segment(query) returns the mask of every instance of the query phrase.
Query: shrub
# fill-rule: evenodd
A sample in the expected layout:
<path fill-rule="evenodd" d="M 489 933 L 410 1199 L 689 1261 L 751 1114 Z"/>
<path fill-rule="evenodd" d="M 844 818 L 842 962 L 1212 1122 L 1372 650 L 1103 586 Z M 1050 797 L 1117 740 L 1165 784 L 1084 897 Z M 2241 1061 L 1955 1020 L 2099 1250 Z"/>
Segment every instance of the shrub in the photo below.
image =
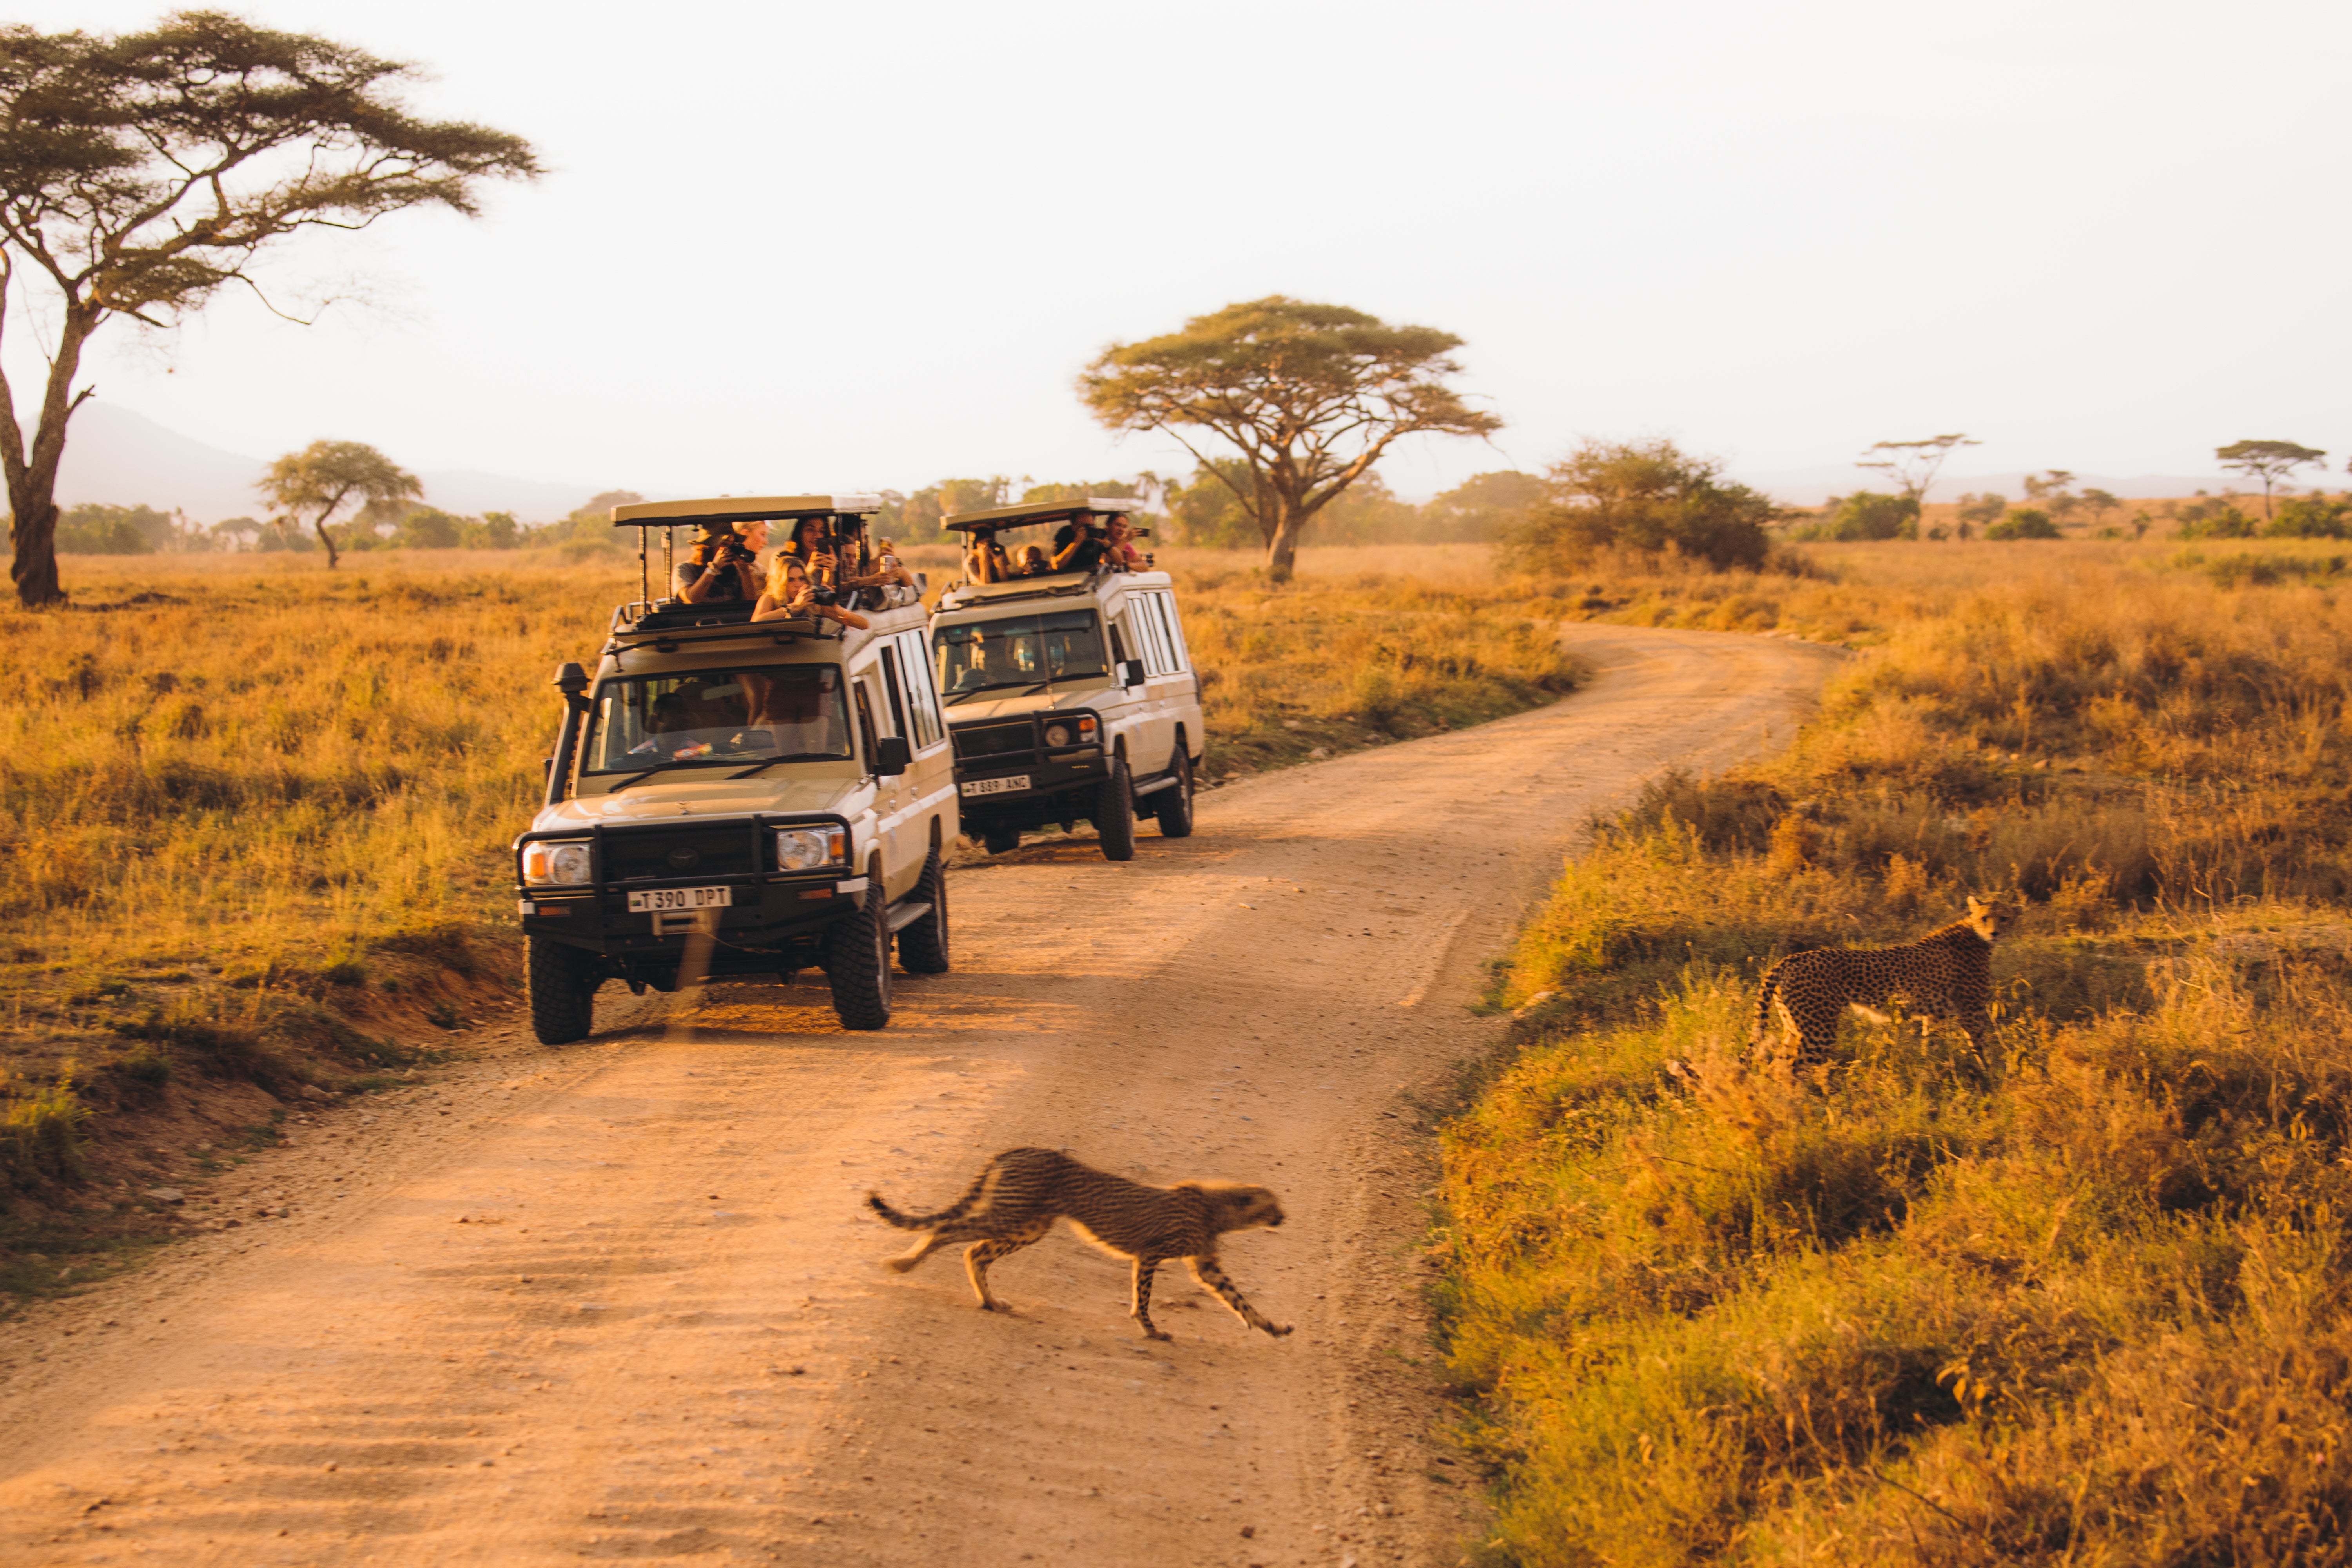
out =
<path fill-rule="evenodd" d="M 2275 516 L 2262 531 L 2271 537 L 2345 539 L 2352 536 L 2352 500 L 2330 500 L 2321 495 L 2291 499 L 2279 506 Z"/>
<path fill-rule="evenodd" d="M 1623 443 L 1589 439 L 1546 474 L 1548 500 L 1525 520 L 1502 530 L 1502 556 L 1522 569 L 1544 573 L 1580 567 L 1597 553 L 1614 552 L 1685 558 L 1717 569 L 1759 570 L 1771 552 L 1768 528 L 1781 513 L 1761 492 L 1722 479 L 1720 464 L 1684 454 L 1669 439 Z"/>
<path fill-rule="evenodd" d="M 2262 531 L 2259 521 L 2241 510 L 2233 504 L 2210 501 L 2182 509 L 2177 536 L 2183 539 L 2247 539 L 2255 537 Z"/>
<path fill-rule="evenodd" d="M 2000 521 L 1993 523 L 1986 530 L 1986 539 L 1995 541 L 2021 540 L 2055 540 L 2063 536 L 2047 511 L 2038 509 L 2018 508 L 2010 510 Z"/>
<path fill-rule="evenodd" d="M 1920 504 L 1911 498 L 1861 491 L 1849 496 L 1831 499 L 1825 521 L 1799 531 L 1796 537 L 1813 542 L 1865 542 L 1918 538 Z"/>

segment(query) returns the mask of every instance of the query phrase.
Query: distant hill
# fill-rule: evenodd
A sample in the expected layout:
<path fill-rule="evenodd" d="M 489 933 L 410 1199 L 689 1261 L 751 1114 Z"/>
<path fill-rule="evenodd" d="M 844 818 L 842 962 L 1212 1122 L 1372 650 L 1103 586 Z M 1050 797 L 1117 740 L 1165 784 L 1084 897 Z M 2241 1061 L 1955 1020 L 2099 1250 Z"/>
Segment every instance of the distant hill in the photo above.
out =
<path fill-rule="evenodd" d="M 184 510 L 196 521 L 207 523 L 239 515 L 259 516 L 265 509 L 254 488 L 267 467 L 265 460 L 223 450 L 184 437 L 133 412 L 93 400 L 75 415 L 61 467 L 58 498 L 65 506 L 90 502 Z M 448 511 L 473 516 L 490 510 L 512 511 L 527 523 L 561 518 L 608 486 L 552 484 L 468 470 L 419 471 L 427 503 Z"/>
<path fill-rule="evenodd" d="M 1847 464 L 1732 475 L 1787 505 L 1820 506 L 1832 495 L 1849 494 L 1858 489 L 1894 490 L 1895 487 L 1879 474 Z M 2243 479 L 2147 475 L 2123 477 L 2085 474 L 2075 477 L 2074 490 L 2097 488 L 2123 499 L 2186 498 L 2202 490 L 2216 494 L 2231 488 L 2243 491 L 2256 488 Z M 1963 492 L 1997 492 L 2015 501 L 2024 498 L 2024 472 L 1947 476 L 1932 486 L 1927 500 L 1938 502 L 1957 500 Z"/>

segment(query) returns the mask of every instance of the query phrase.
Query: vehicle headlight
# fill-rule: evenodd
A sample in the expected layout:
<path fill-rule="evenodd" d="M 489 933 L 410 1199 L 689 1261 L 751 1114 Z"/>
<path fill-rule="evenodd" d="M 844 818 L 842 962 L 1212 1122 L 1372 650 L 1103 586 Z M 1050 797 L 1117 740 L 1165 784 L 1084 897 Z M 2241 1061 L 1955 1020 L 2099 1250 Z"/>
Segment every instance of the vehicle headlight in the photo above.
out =
<path fill-rule="evenodd" d="M 847 855 L 846 831 L 839 826 L 788 827 L 775 830 L 777 866 L 785 871 L 807 871 L 846 862 Z"/>
<path fill-rule="evenodd" d="M 1048 725 L 1044 732 L 1047 746 L 1058 748 L 1070 745 L 1072 733 L 1068 725 L 1057 723 Z"/>
<path fill-rule="evenodd" d="M 526 885 L 579 885 L 590 882 L 591 845 L 586 841 L 537 841 L 525 845 L 522 859 L 522 876 Z"/>

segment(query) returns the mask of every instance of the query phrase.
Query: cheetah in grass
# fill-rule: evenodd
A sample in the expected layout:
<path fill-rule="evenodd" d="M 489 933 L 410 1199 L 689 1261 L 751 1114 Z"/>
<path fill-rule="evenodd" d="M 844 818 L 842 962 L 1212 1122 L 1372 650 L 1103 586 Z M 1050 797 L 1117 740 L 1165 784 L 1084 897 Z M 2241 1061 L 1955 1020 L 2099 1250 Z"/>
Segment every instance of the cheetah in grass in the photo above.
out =
<path fill-rule="evenodd" d="M 900 1214 L 874 1191 L 867 1194 L 868 1205 L 892 1226 L 931 1233 L 912 1249 L 885 1261 L 893 1271 L 909 1271 L 938 1248 L 967 1241 L 966 1268 L 982 1310 L 1007 1310 L 988 1289 L 989 1264 L 1045 1237 L 1056 1218 L 1066 1218 L 1087 1240 L 1133 1263 L 1133 1316 L 1150 1340 L 1169 1341 L 1149 1315 L 1154 1272 L 1161 1262 L 1182 1259 L 1201 1287 L 1215 1295 L 1247 1326 L 1278 1337 L 1293 1331 L 1258 1313 L 1217 1266 L 1218 1237 L 1228 1232 L 1282 1224 L 1285 1216 L 1275 1195 L 1264 1187 L 1192 1180 L 1165 1187 L 1143 1184 L 1090 1168 L 1054 1150 L 1018 1147 L 989 1160 L 956 1204 L 933 1215 Z"/>
<path fill-rule="evenodd" d="M 1898 1001 L 1918 1016 L 1956 1019 L 1980 1055 L 1990 1047 L 1990 954 L 1994 940 L 2018 920 L 2019 909 L 2008 899 L 1987 900 L 1970 896 L 1966 917 L 1906 945 L 1883 949 L 1814 949 L 1793 953 L 1776 963 L 1765 975 L 1754 1015 L 1753 1043 L 1760 1046 L 1776 1014 L 1786 1038 L 1795 1037 L 1799 1067 L 1824 1060 L 1832 1047 L 1840 1017 L 1849 1005 L 1883 1022 L 1878 1005 Z"/>

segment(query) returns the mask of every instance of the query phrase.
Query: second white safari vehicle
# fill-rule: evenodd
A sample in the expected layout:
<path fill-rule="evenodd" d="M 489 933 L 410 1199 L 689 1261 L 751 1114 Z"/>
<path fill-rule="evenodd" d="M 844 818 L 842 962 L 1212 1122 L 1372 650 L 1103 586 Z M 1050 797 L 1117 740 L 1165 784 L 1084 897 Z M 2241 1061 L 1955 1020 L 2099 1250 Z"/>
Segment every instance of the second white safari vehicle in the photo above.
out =
<path fill-rule="evenodd" d="M 1111 522 L 1138 508 L 1132 500 L 1093 499 L 955 513 L 943 525 L 966 536 L 968 566 L 965 578 L 941 595 L 931 626 L 938 676 L 952 742 L 964 828 L 993 854 L 1014 849 L 1025 830 L 1091 821 L 1106 858 L 1123 861 L 1135 855 L 1137 818 L 1152 816 L 1164 837 L 1185 838 L 1193 831 L 1194 773 L 1206 747 L 1200 684 L 1189 655 L 1172 580 L 1164 571 L 1131 568 L 1105 546 Z M 1030 542 L 1001 536 L 1045 528 Z"/>
<path fill-rule="evenodd" d="M 646 581 L 642 600 L 618 608 L 593 677 L 577 662 L 560 666 L 555 681 L 566 706 L 549 766 L 544 805 L 514 847 L 532 1021 L 541 1042 L 560 1045 L 590 1033 L 593 994 L 608 979 L 668 992 L 705 975 L 790 977 L 813 963 L 826 973 L 836 1015 L 847 1029 L 880 1029 L 891 1017 L 891 949 L 909 973 L 944 973 L 950 963 L 944 848 L 961 830 L 944 718 L 931 675 L 924 609 L 912 589 L 872 587 L 829 595 L 868 623 L 859 629 L 821 614 L 754 622 L 753 605 L 654 600 Z M 652 556 L 650 534 L 685 525 L 713 531 L 757 519 L 786 527 L 807 517 L 848 533 L 882 503 L 877 496 L 719 498 L 614 508 L 614 525 L 640 528 L 641 560 Z"/>

